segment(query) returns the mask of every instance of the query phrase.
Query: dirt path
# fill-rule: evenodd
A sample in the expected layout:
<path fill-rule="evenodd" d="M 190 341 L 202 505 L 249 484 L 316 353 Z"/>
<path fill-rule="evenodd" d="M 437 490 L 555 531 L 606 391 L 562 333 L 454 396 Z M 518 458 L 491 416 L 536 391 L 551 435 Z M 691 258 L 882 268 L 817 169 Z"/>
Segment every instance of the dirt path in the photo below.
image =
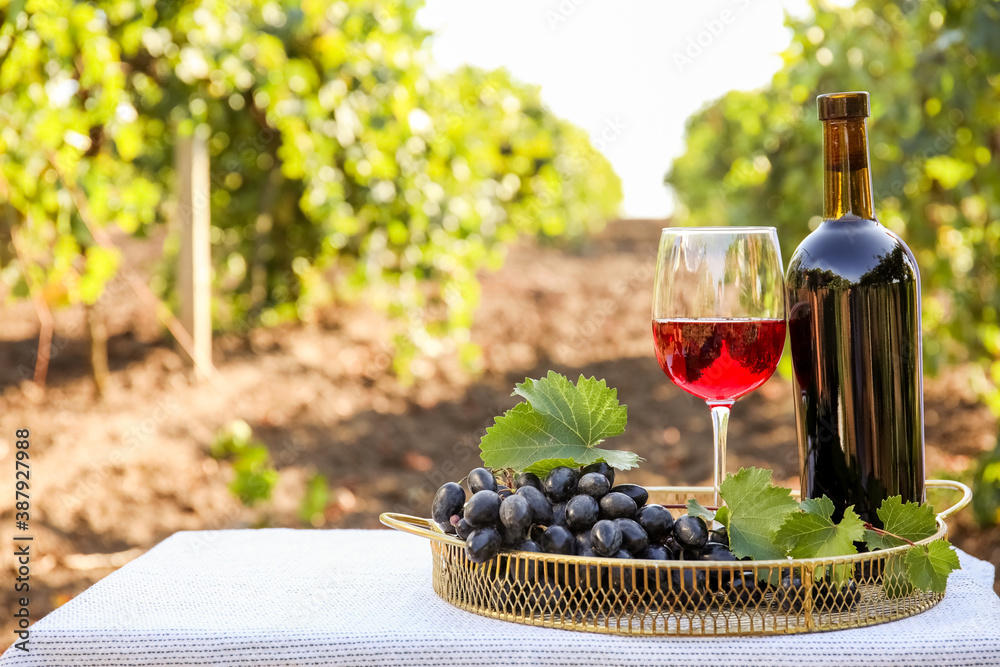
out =
<path fill-rule="evenodd" d="M 649 307 L 658 223 L 631 222 L 612 225 L 604 235 L 573 251 L 524 245 L 513 249 L 502 271 L 484 277 L 482 304 L 472 339 L 483 347 L 485 373 L 476 379 L 465 376 L 451 359 L 418 365 L 418 384 L 404 388 L 386 371 L 389 360 L 382 338 L 384 319 L 360 307 L 327 310 L 317 325 L 254 331 L 247 340 L 229 337 L 217 341 L 215 356 L 221 375 L 217 386 L 191 384 L 175 351 L 158 340 L 158 327 L 126 293 L 119 294 L 110 313 L 112 376 L 106 399 L 97 403 L 89 380 L 78 312 L 58 315 L 58 353 L 51 362 L 49 392 L 38 398 L 21 378 L 17 367 L 32 364 L 37 329 L 30 306 L 23 304 L 2 311 L 0 334 L 0 468 L 13 471 L 14 429 L 28 427 L 32 432 L 32 525 L 36 550 L 32 568 L 32 614 L 38 618 L 175 531 L 272 525 L 302 526 L 296 513 L 306 479 L 316 470 L 326 475 L 334 492 L 324 527 L 376 527 L 379 512 L 394 509 L 423 515 L 449 464 L 463 473 L 477 463 L 479 437 L 491 420 L 516 402 L 509 396 L 513 383 L 554 370 L 605 378 L 629 407 L 629 426 L 615 443 L 648 459 L 630 479 L 645 484 L 706 483 L 711 475 L 709 414 L 705 406 L 669 384 L 652 354 Z M 777 377 L 736 405 L 730 427 L 730 469 L 752 465 L 774 468 L 777 481 L 797 485 L 789 382 Z M 956 375 L 927 382 L 928 475 L 959 473 L 995 439 L 996 421 L 975 403 Z M 242 507 L 225 488 L 233 471 L 207 455 L 216 430 L 234 418 L 244 418 L 267 445 L 282 474 L 272 500 L 253 509 Z M 1000 530 L 977 531 L 967 511 L 953 526 L 953 541 L 973 554 L 1000 565 Z M 1 495 L 0 523 L 13 525 L 12 493 Z M 155 244 L 129 250 L 144 262 L 155 256 Z M 13 605 L 13 587 L 5 584 L 0 595 L 5 609 Z M 9 573 L 13 562 L 5 549 L 0 565 Z M 13 628 L 5 617 L 3 633 Z"/>

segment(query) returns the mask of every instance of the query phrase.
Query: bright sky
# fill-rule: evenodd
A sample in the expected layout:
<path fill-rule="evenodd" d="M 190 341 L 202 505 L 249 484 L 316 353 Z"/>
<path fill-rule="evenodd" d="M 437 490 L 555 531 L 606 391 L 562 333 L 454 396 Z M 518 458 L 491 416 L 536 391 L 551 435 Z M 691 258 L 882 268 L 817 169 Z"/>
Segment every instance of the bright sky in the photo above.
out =
<path fill-rule="evenodd" d="M 505 0 L 498 2 L 463 0 L 428 0 L 418 16 L 422 25 L 435 31 L 433 53 L 438 65 L 450 69 L 466 63 L 490 69 L 504 67 L 523 82 L 540 85 L 543 100 L 556 113 L 588 131 L 595 145 L 607 156 L 624 183 L 624 216 L 663 218 L 673 212 L 673 197 L 662 181 L 672 159 L 682 152 L 685 118 L 707 102 L 732 89 L 754 89 L 767 83 L 781 64 L 778 54 L 790 43 L 790 33 L 783 25 L 783 7 L 799 15 L 807 10 L 804 0 L 704 0 L 695 3 L 672 0 Z"/>

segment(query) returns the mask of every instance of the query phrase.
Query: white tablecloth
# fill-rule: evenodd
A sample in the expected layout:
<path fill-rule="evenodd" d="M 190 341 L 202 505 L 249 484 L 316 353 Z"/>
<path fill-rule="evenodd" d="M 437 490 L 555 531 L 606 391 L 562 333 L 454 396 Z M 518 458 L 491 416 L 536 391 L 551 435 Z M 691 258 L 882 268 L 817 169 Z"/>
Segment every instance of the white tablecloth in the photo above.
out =
<path fill-rule="evenodd" d="M 926 613 L 889 624 L 845 631 L 761 638 L 629 638 L 523 626 L 466 613 L 441 601 L 432 591 L 429 545 L 420 538 L 390 531 L 303 530 L 271 529 L 178 533 L 31 626 L 29 653 L 10 647 L 0 659 L 0 665 L 242 665 L 496 665 L 505 667 L 547 665 L 779 665 L 816 667 L 854 665 L 1000 665 L 1000 599 L 992 592 L 994 566 L 959 552 L 963 569 L 952 574 L 944 601 Z"/>

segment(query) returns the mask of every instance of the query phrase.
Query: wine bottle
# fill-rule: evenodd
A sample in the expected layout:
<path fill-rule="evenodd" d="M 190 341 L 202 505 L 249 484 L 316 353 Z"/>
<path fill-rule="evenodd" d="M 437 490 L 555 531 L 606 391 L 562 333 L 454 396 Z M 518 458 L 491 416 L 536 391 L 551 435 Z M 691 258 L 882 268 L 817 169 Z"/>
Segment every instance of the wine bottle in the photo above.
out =
<path fill-rule="evenodd" d="M 885 497 L 901 494 L 904 501 L 924 501 L 924 461 L 920 278 L 915 258 L 902 239 L 875 219 L 869 165 L 866 124 L 870 100 L 867 92 L 846 92 L 818 96 L 818 114 L 823 126 L 824 207 L 822 223 L 798 246 L 790 262 L 786 280 L 802 497 L 828 496 L 835 503 L 835 520 L 851 505 L 864 520 L 881 527 L 876 511 Z"/>

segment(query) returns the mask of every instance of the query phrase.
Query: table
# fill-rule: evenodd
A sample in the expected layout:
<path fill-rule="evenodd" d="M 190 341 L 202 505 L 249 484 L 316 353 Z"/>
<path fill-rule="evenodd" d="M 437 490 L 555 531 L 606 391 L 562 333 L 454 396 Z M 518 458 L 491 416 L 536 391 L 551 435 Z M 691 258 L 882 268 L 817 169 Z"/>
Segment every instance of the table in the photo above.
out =
<path fill-rule="evenodd" d="M 959 551 L 963 570 L 952 574 L 945 600 L 926 613 L 889 624 L 843 631 L 776 637 L 737 638 L 638 638 L 600 635 L 518 625 L 465 613 L 440 600 L 431 590 L 430 548 L 421 538 L 390 531 L 261 529 L 178 533 L 104 579 L 32 626 L 28 654 L 10 647 L 0 659 L 0 666 L 27 665 L 242 665 L 500 665 L 504 667 L 572 665 L 779 665 L 816 667 L 854 665 L 1000 665 L 1000 599 L 992 591 L 994 567 Z"/>

